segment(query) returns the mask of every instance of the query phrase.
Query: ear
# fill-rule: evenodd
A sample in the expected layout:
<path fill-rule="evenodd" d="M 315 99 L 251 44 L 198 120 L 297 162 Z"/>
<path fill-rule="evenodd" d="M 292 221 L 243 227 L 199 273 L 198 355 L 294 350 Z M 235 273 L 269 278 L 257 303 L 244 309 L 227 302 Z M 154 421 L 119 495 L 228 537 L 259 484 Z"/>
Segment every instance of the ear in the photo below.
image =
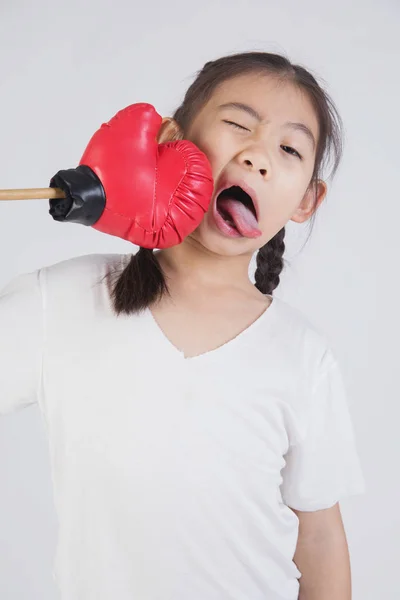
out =
<path fill-rule="evenodd" d="M 290 220 L 298 223 L 302 223 L 308 220 L 319 207 L 325 198 L 327 193 L 327 186 L 325 182 L 321 180 L 317 180 L 309 187 L 300 204 L 293 214 Z"/>
<path fill-rule="evenodd" d="M 181 140 L 183 139 L 183 133 L 180 127 L 177 122 L 173 119 L 169 117 L 164 117 L 157 136 L 157 141 L 159 144 L 172 141 Z"/>

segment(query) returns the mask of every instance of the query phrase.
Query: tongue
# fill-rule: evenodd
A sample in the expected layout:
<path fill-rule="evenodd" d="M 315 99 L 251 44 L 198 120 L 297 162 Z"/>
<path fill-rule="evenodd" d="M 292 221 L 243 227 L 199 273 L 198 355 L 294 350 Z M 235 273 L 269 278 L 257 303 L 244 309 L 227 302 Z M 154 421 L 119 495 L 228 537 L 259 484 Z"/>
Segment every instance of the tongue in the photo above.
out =
<path fill-rule="evenodd" d="M 251 210 L 238 200 L 230 197 L 223 197 L 218 200 L 218 204 L 221 209 L 230 216 L 236 227 L 241 234 L 246 237 L 253 238 L 259 237 L 262 233 L 258 228 L 258 224 L 256 219 Z"/>

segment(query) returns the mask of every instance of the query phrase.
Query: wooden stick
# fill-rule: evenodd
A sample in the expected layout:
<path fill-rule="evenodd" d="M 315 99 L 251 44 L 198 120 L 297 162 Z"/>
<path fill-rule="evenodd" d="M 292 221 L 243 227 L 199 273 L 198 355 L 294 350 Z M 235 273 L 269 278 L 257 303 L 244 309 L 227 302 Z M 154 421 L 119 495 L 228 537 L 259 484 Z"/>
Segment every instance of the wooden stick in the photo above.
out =
<path fill-rule="evenodd" d="M 32 189 L 10 189 L 0 190 L 0 201 L 24 200 L 37 199 L 50 199 L 65 198 L 65 193 L 59 188 L 36 188 Z"/>

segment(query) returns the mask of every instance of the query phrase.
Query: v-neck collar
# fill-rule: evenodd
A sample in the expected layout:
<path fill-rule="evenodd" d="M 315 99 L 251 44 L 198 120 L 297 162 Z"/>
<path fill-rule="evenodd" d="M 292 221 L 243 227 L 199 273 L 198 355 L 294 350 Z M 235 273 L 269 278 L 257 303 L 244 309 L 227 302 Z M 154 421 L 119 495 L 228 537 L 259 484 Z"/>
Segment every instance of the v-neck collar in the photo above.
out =
<path fill-rule="evenodd" d="M 166 348 L 171 354 L 175 354 L 180 359 L 189 362 L 201 360 L 222 353 L 236 345 L 244 338 L 248 336 L 253 332 L 266 320 L 272 320 L 277 308 L 278 299 L 272 295 L 266 294 L 271 300 L 270 304 L 256 320 L 230 340 L 215 348 L 194 356 L 185 356 L 184 352 L 174 345 L 164 332 L 153 315 L 149 306 L 145 311 L 150 324 Z"/>

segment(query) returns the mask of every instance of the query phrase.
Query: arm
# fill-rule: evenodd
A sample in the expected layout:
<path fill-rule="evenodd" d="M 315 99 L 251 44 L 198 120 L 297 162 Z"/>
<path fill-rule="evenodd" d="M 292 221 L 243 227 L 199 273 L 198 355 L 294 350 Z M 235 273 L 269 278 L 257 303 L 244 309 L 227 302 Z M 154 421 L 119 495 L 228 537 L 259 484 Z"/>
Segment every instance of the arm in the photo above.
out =
<path fill-rule="evenodd" d="M 350 560 L 345 532 L 338 502 L 332 508 L 308 512 L 293 510 L 299 519 L 299 533 L 297 547 L 294 557 L 294 561 L 302 575 L 300 579 L 300 589 L 299 600 L 351 600 L 351 581 Z"/>
<path fill-rule="evenodd" d="M 43 309 L 41 292 L 39 280 L 40 274 L 38 270 L 14 277 L 7 285 L 0 290 L 0 415 L 5 415 L 37 402 L 41 371 L 41 364 L 43 340 Z"/>

